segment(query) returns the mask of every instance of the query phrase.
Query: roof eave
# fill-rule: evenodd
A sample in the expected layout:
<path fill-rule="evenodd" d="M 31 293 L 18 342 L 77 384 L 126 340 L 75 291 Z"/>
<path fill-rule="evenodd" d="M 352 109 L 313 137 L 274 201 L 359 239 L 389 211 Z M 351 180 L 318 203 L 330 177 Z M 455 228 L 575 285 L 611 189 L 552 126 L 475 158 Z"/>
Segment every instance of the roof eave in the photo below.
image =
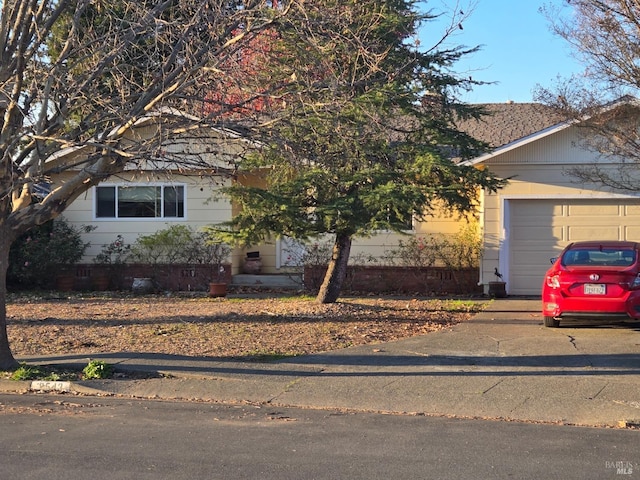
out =
<path fill-rule="evenodd" d="M 567 128 L 577 122 L 574 121 L 566 121 L 549 127 L 499 147 L 490 152 L 475 158 L 462 162 L 462 164 L 471 166 L 479 164 L 497 156 L 505 153 L 554 134 Z"/>

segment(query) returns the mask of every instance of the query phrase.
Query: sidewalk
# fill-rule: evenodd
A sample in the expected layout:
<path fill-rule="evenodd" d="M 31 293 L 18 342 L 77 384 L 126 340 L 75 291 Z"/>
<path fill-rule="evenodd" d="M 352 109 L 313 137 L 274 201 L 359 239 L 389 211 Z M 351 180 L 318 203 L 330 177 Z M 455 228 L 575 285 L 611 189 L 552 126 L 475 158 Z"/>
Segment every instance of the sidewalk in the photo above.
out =
<path fill-rule="evenodd" d="M 314 408 L 327 408 L 480 418 L 498 418 L 514 420 L 604 426 L 635 425 L 640 422 L 640 323 L 597 325 L 576 324 L 553 329 L 543 327 L 538 300 L 509 298 L 493 301 L 487 310 L 450 330 L 383 344 L 357 347 L 329 353 L 298 357 L 268 364 L 236 362 L 214 359 L 131 353 L 97 354 L 90 357 L 113 364 L 120 370 L 155 371 L 172 377 L 140 380 L 99 380 L 80 382 L 72 386 L 72 390 L 92 394 L 113 394 L 148 398 L 200 400 L 222 402 L 241 402 Z M 88 356 L 25 357 L 18 360 L 42 364 L 87 364 Z M 16 387 L 16 382 L 1 381 L 0 391 Z"/>

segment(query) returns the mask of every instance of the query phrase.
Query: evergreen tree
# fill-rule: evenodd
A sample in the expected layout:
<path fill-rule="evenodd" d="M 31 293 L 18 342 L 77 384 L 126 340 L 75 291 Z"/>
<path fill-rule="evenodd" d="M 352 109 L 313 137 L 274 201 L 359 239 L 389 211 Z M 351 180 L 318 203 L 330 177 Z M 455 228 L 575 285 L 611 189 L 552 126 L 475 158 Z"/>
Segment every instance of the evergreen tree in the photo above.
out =
<path fill-rule="evenodd" d="M 459 161 L 478 155 L 486 146 L 456 129 L 456 119 L 481 115 L 481 110 L 457 102 L 457 93 L 474 85 L 473 80 L 458 77 L 450 70 L 456 60 L 474 50 L 465 48 L 420 50 L 412 43 L 422 22 L 432 17 L 416 12 L 415 2 L 399 0 L 306 1 L 303 21 L 292 14 L 281 25 L 271 48 L 270 64 L 264 66 L 265 71 L 280 71 L 295 80 L 277 102 L 282 121 L 256 127 L 261 150 L 243 160 L 240 169 L 260 171 L 268 179 L 264 188 L 237 184 L 224 190 L 242 209 L 228 225 L 245 243 L 258 243 L 277 233 L 301 240 L 329 233 L 334 239 L 333 255 L 317 300 L 324 303 L 337 301 L 345 276 L 353 238 L 370 236 L 378 230 L 402 231 L 413 219 L 424 220 L 438 207 L 466 213 L 475 208 L 480 188 L 496 191 L 503 183 L 489 172 L 462 165 Z"/>

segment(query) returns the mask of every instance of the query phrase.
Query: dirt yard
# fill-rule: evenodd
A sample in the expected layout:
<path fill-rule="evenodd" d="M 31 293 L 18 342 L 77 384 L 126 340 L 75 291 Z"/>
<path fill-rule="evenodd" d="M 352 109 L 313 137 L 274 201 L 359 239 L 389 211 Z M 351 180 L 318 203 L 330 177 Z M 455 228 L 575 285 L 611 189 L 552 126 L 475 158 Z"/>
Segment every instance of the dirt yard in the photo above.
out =
<path fill-rule="evenodd" d="M 87 295 L 57 298 L 32 295 L 10 295 L 7 309 L 9 338 L 14 356 L 58 354 L 86 354 L 106 352 L 148 352 L 197 356 L 223 357 L 247 360 L 259 360 L 328 351 L 356 345 L 380 343 L 442 330 L 470 318 L 484 306 L 481 300 L 412 299 L 365 297 L 344 299 L 335 304 L 322 305 L 307 297 L 233 298 L 216 299 L 207 297 L 123 296 Z"/>

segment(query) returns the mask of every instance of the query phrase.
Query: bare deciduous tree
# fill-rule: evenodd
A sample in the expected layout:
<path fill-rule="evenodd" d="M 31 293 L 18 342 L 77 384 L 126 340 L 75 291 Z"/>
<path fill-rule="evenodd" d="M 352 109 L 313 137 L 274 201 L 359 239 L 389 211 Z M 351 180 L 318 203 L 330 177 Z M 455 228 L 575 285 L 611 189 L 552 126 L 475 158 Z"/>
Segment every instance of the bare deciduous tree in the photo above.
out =
<path fill-rule="evenodd" d="M 568 79 L 559 79 L 554 87 L 537 87 L 535 96 L 537 100 L 552 106 L 562 113 L 568 121 L 574 121 L 582 133 L 583 146 L 605 158 L 623 159 L 625 163 L 620 163 L 614 168 L 597 164 L 573 168 L 569 172 L 582 182 L 591 182 L 618 190 L 640 192 L 640 176 L 637 171 L 640 160 L 640 133 L 637 128 L 640 103 L 636 99 L 640 90 L 640 2 L 636 0 L 565 0 L 562 7 L 547 6 L 542 10 L 549 20 L 553 31 L 570 44 L 577 59 L 581 61 L 585 68 L 583 73 Z"/>
<path fill-rule="evenodd" d="M 287 15 L 294 2 L 259 0 L 222 1 L 218 0 L 7 0 L 1 2 L 0 33 L 0 370 L 14 365 L 6 331 L 6 277 L 9 247 L 24 232 L 57 216 L 80 195 L 103 180 L 126 169 L 137 170 L 170 164 L 173 169 L 221 167 L 207 162 L 211 156 L 170 154 L 163 146 L 175 138 L 203 137 L 203 128 L 228 126 L 230 120 L 219 113 L 236 105 L 219 105 L 217 116 L 203 117 L 203 97 L 206 92 L 222 88 L 234 74 L 227 70 L 228 59 L 239 54 L 257 33 L 274 25 Z M 64 182 L 47 189 L 51 176 L 65 172 Z M 141 128 L 150 123 L 154 128 Z"/>

